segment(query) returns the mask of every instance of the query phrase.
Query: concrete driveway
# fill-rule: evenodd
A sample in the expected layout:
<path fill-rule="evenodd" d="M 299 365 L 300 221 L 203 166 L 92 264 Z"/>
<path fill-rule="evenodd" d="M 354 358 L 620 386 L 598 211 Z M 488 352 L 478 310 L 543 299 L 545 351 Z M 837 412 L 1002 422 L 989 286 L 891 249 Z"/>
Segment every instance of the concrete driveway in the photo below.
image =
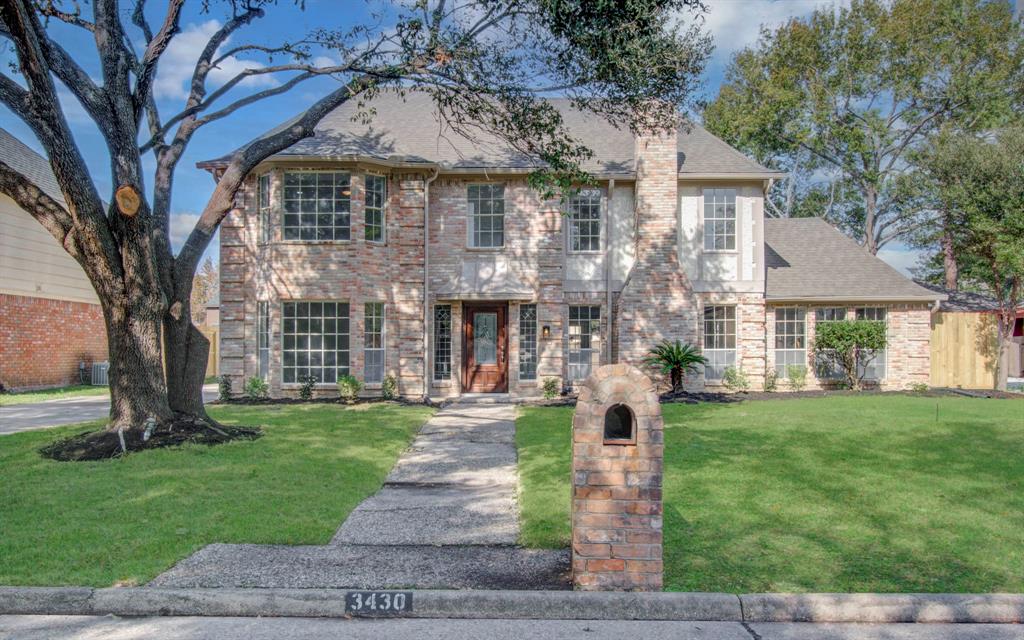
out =
<path fill-rule="evenodd" d="M 18 432 L 66 425 L 106 418 L 109 414 L 109 395 L 59 399 L 41 402 L 0 407 L 0 436 Z M 217 398 L 217 384 L 204 385 L 204 399 L 208 402 Z"/>

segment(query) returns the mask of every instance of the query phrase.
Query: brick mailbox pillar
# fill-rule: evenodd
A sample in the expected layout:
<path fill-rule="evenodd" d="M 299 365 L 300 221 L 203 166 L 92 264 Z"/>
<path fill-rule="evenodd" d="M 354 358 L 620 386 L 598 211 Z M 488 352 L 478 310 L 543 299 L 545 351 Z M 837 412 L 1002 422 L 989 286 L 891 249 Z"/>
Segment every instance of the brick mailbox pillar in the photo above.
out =
<path fill-rule="evenodd" d="M 660 590 L 663 584 L 662 525 L 663 420 L 655 386 L 647 376 L 634 367 L 620 364 L 602 366 L 593 372 L 580 391 L 573 421 L 572 569 L 574 586 L 582 590 L 617 590 L 650 591 Z"/>

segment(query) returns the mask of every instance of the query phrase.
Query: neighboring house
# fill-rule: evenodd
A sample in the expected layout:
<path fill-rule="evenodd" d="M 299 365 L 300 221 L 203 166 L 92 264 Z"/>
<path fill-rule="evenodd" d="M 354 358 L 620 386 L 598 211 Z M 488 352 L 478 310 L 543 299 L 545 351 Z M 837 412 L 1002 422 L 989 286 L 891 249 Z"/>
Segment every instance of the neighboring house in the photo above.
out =
<path fill-rule="evenodd" d="M 931 385 L 941 387 L 958 387 L 972 389 L 991 389 L 996 387 L 996 373 L 998 328 L 996 314 L 999 309 L 998 302 L 990 296 L 968 291 L 955 291 L 921 283 L 932 291 L 948 295 L 948 299 L 942 302 L 938 312 L 933 314 L 931 340 Z M 1018 309 L 1013 333 L 1005 339 L 1005 366 L 1001 372 L 1002 379 L 1024 377 L 1024 305 Z"/>
<path fill-rule="evenodd" d="M 107 359 L 106 331 L 100 306 L 91 284 L 80 266 L 39 223 L 7 196 L 0 193 L 0 387 L 10 390 L 52 387 L 81 382 L 80 366 L 84 364 L 87 377 L 91 371 L 91 363 Z M 0 128 L 0 160 L 32 179 L 36 186 L 60 203 L 64 200 L 47 160 L 16 139 L 6 131 Z"/>
<path fill-rule="evenodd" d="M 487 136 L 471 143 L 441 127 L 429 97 L 412 91 L 405 100 L 386 92 L 368 104 L 375 112 L 370 125 L 355 117 L 356 105 L 344 105 L 324 119 L 312 137 L 267 160 L 254 171 L 221 229 L 221 372 L 233 376 L 236 389 L 248 375 L 267 378 L 274 396 L 294 394 L 302 377 L 314 374 L 325 388 L 346 373 L 362 379 L 372 394 L 386 375 L 394 375 L 404 396 L 453 396 L 478 392 L 538 396 L 545 378 L 558 378 L 566 387 L 578 384 L 598 363 L 637 363 L 662 339 L 678 339 L 700 345 L 711 362 L 689 388 L 719 388 L 727 366 L 742 367 L 755 389 L 762 386 L 766 370 L 788 363 L 812 365 L 807 348 L 816 321 L 860 316 L 888 322 L 891 346 L 872 372 L 884 389 L 929 381 L 928 304 L 939 296 L 913 284 L 820 221 L 764 221 L 763 193 L 780 174 L 757 164 L 698 126 L 667 135 L 637 137 L 555 99 L 569 130 L 595 152 L 586 167 L 599 181 L 566 201 L 542 199 L 527 184 L 531 162 Z M 217 177 L 227 160 L 199 163 Z"/>

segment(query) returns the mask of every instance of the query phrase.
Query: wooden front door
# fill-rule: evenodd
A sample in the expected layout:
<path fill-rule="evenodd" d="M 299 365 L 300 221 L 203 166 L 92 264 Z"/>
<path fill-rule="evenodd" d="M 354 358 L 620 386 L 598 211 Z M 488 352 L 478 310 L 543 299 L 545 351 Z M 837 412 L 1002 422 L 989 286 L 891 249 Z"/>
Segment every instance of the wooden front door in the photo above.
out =
<path fill-rule="evenodd" d="M 507 304 L 464 304 L 463 357 L 463 389 L 467 392 L 487 392 L 498 393 L 507 391 L 508 365 Z"/>

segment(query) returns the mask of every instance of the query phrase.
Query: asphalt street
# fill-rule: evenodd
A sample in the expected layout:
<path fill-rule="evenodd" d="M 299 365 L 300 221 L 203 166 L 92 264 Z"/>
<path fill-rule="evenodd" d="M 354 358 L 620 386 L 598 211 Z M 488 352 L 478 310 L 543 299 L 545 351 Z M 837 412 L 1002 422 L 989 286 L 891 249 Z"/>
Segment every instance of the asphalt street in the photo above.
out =
<path fill-rule="evenodd" d="M 812 624 L 800 623 L 748 624 L 713 622 L 683 622 L 403 619 L 386 620 L 305 618 L 158 617 L 154 618 L 135 618 L 72 616 L 0 616 L 0 640 L 71 639 L 135 640 L 145 638 L 160 638 L 164 640 L 275 640 L 343 638 L 355 640 L 467 640 L 474 639 L 499 640 L 555 638 L 562 640 L 619 640 L 626 638 L 654 640 L 1024 640 L 1024 625 L 916 624 Z"/>

